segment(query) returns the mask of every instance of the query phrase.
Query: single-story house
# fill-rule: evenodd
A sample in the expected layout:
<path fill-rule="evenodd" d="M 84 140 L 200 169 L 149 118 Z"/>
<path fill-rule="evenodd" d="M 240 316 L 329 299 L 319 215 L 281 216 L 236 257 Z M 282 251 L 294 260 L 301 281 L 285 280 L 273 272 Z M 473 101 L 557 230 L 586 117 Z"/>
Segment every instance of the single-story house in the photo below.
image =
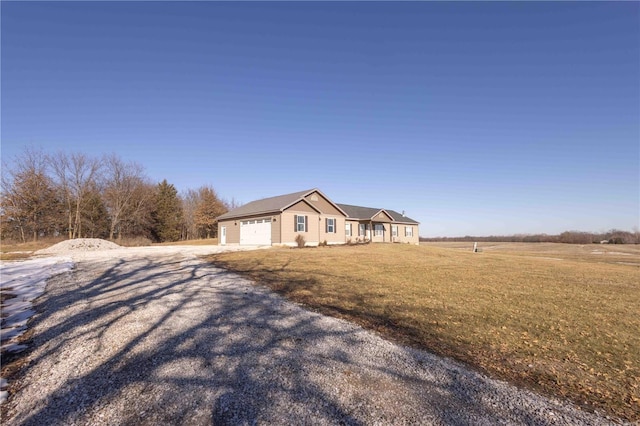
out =
<path fill-rule="evenodd" d="M 219 245 L 235 244 L 246 245 L 283 245 L 296 246 L 296 236 L 302 235 L 308 245 L 329 244 L 342 244 L 352 242 L 378 242 L 419 243 L 419 223 L 393 210 L 355 206 L 335 203 L 318 189 L 304 191 L 267 198 L 250 202 L 217 217 Z"/>

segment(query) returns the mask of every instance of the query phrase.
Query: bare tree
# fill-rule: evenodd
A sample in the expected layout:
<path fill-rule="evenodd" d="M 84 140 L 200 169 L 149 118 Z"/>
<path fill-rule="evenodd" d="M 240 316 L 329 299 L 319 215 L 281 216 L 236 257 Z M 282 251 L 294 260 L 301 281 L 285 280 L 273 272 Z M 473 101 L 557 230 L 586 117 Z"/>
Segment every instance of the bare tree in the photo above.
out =
<path fill-rule="evenodd" d="M 105 185 L 103 194 L 110 221 L 109 238 L 113 240 L 115 235 L 122 238 L 123 225 L 130 229 L 140 225 L 141 219 L 152 198 L 153 192 L 148 190 L 148 183 L 143 171 L 143 167 L 136 163 L 126 163 L 119 157 L 115 155 L 104 158 L 105 170 Z"/>
<path fill-rule="evenodd" d="M 108 214 L 102 195 L 102 188 L 98 185 L 93 185 L 88 191 L 83 198 L 83 203 L 81 207 L 82 232 L 85 237 L 96 238 L 107 238 L 110 224 Z"/>
<path fill-rule="evenodd" d="M 198 228 L 195 219 L 195 212 L 197 208 L 199 198 L 197 190 L 190 189 L 181 197 L 182 201 L 183 218 L 182 233 L 182 239 L 187 240 L 198 238 Z"/>
<path fill-rule="evenodd" d="M 57 180 L 57 185 L 61 194 L 65 206 L 68 225 L 68 238 L 73 238 L 82 237 L 82 213 L 81 209 L 85 204 L 85 200 L 90 191 L 94 188 L 98 179 L 101 168 L 100 162 L 96 159 L 92 159 L 83 154 L 75 154 L 67 155 L 64 153 L 60 152 L 55 155 L 50 157 L 50 162 Z"/>
<path fill-rule="evenodd" d="M 21 240 L 25 242 L 28 234 L 35 241 L 42 235 L 50 235 L 56 232 L 60 210 L 53 183 L 47 173 L 47 158 L 41 150 L 26 148 L 22 155 L 13 158 L 12 167 L 3 164 L 3 170 L 1 184 L 3 220 L 9 223 L 2 227 L 6 230 L 12 228 L 18 233 Z"/>
<path fill-rule="evenodd" d="M 234 209 L 239 207 L 244 204 L 238 201 L 233 197 L 232 197 L 230 201 L 223 201 L 223 202 L 227 209 L 227 211 L 233 210 Z"/>
<path fill-rule="evenodd" d="M 152 238 L 153 222 L 153 218 L 155 185 L 145 178 L 136 188 L 131 199 L 131 203 L 125 211 L 121 223 L 119 236 L 141 236 L 148 238 Z"/>

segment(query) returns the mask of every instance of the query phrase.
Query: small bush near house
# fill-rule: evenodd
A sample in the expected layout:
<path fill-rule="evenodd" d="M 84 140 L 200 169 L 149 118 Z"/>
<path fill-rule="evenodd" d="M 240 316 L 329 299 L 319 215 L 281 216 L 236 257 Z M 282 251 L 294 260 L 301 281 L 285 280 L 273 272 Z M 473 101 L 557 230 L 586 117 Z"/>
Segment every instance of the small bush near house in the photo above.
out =
<path fill-rule="evenodd" d="M 305 238 L 300 234 L 298 234 L 295 239 L 295 241 L 297 245 L 298 248 L 302 248 L 305 246 L 306 242 Z"/>

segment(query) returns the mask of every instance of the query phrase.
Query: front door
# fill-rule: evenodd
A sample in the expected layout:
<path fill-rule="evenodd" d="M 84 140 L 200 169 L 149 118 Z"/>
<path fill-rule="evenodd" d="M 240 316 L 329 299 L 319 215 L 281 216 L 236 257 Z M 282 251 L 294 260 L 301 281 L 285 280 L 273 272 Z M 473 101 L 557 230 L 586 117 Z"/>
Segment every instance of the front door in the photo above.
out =
<path fill-rule="evenodd" d="M 220 235 L 220 243 L 221 245 L 225 245 L 226 243 L 226 226 L 221 226 Z"/>

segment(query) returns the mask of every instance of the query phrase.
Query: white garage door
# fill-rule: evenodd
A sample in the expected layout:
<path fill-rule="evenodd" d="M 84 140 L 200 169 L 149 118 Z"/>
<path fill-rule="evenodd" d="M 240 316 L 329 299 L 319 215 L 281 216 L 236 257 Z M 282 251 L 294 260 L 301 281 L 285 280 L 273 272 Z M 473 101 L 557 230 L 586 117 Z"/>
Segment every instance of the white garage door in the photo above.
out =
<path fill-rule="evenodd" d="M 259 220 L 253 220 L 241 221 L 240 236 L 240 244 L 245 245 L 271 245 L 271 219 L 261 219 Z"/>

